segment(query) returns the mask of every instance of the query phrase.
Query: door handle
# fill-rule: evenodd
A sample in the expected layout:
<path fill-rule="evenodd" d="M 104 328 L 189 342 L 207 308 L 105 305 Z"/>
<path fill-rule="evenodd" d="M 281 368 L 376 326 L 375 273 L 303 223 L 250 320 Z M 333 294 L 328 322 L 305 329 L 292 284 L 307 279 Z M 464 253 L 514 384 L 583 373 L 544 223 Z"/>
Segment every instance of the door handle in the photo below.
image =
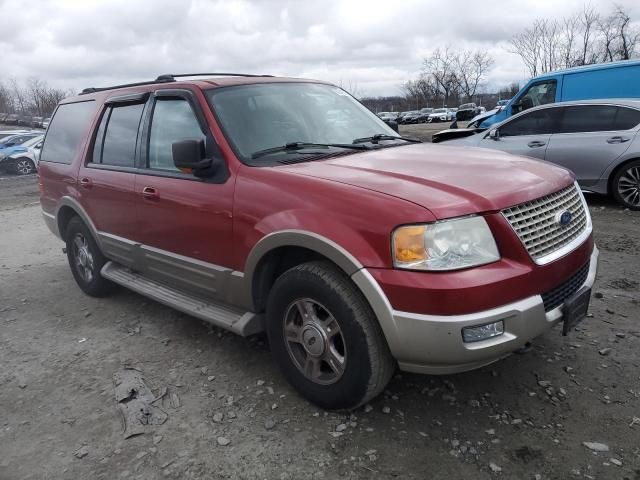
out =
<path fill-rule="evenodd" d="M 546 145 L 546 143 L 541 141 L 532 141 L 528 143 L 528 147 L 532 148 L 536 148 L 541 147 Z"/>
<path fill-rule="evenodd" d="M 150 199 L 155 199 L 159 198 L 159 195 L 157 191 L 154 187 L 147 186 L 143 188 L 141 193 L 143 197 Z"/>
<path fill-rule="evenodd" d="M 92 181 L 91 179 L 87 177 L 82 177 L 79 182 L 81 187 L 86 188 L 91 188 L 92 186 Z"/>
<path fill-rule="evenodd" d="M 630 140 L 630 139 L 625 137 L 619 136 L 615 136 L 607 139 L 607 143 L 612 144 L 619 144 L 624 143 Z"/>

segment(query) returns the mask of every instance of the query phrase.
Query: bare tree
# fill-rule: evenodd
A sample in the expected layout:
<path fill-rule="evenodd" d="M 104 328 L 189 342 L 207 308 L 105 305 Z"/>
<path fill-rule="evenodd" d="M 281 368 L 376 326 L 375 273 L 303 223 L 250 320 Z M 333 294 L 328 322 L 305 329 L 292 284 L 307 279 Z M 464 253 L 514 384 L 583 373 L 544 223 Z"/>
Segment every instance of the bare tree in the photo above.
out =
<path fill-rule="evenodd" d="M 13 112 L 13 99 L 10 90 L 2 83 L 0 83 L 0 112 L 4 113 Z"/>
<path fill-rule="evenodd" d="M 470 102 L 478 91 L 479 87 L 494 64 L 493 58 L 486 52 L 479 51 L 464 51 L 454 56 L 455 77 L 462 92 L 467 98 Z"/>
<path fill-rule="evenodd" d="M 538 75 L 540 67 L 540 60 L 542 53 L 542 33 L 539 27 L 539 21 L 535 21 L 531 28 L 527 28 L 521 33 L 514 36 L 510 41 L 511 46 L 509 51 L 520 56 L 531 76 L 534 77 Z"/>
<path fill-rule="evenodd" d="M 448 104 L 450 95 L 455 92 L 458 85 L 455 68 L 456 62 L 456 58 L 459 54 L 447 46 L 443 51 L 439 47 L 429 56 L 424 59 L 423 64 L 424 74 L 431 77 L 443 98 L 444 103 Z"/>

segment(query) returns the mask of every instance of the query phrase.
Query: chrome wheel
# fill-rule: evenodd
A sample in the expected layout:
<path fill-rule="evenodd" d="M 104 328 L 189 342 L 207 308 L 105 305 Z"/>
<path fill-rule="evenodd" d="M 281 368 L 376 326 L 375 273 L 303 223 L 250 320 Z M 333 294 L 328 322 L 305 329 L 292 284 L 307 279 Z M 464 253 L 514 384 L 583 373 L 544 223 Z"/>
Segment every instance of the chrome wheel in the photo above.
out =
<path fill-rule="evenodd" d="M 73 239 L 72 247 L 73 249 L 73 257 L 75 261 L 75 266 L 82 279 L 89 284 L 93 280 L 94 274 L 94 261 L 88 241 L 81 233 L 77 233 Z"/>
<path fill-rule="evenodd" d="M 15 165 L 16 172 L 21 175 L 26 175 L 32 173 L 34 170 L 34 164 L 28 159 L 18 159 Z"/>
<path fill-rule="evenodd" d="M 640 166 L 634 166 L 627 169 L 619 178 L 617 186 L 619 196 L 622 198 L 624 202 L 631 206 L 637 207 L 640 206 Z"/>
<path fill-rule="evenodd" d="M 284 317 L 283 330 L 287 350 L 295 366 L 306 378 L 317 384 L 327 385 L 337 382 L 344 374 L 347 357 L 346 347 L 343 335 L 338 322 L 324 306 L 313 300 L 306 298 L 294 301 L 287 309 Z"/>

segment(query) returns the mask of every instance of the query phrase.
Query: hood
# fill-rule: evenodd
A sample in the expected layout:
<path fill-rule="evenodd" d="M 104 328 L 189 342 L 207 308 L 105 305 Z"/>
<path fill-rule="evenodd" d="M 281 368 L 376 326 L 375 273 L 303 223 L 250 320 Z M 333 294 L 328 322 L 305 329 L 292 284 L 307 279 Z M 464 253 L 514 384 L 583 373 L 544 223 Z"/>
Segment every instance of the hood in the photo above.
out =
<path fill-rule="evenodd" d="M 343 156 L 336 158 L 275 167 L 295 174 L 315 177 L 363 188 L 407 200 L 430 210 L 437 219 L 441 219 L 483 212 L 496 211 L 549 194 L 567 186 L 573 181 L 571 174 L 563 168 L 533 160 L 487 149 L 436 145 L 424 143 L 388 148 Z"/>

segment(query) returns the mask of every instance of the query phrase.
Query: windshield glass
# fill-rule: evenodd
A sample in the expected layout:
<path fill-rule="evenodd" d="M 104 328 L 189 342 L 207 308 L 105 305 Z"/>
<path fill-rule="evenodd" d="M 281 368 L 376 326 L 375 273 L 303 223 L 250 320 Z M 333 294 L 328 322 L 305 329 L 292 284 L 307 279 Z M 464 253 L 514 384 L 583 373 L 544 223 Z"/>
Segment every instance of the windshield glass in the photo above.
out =
<path fill-rule="evenodd" d="M 475 108 L 475 105 L 473 104 L 464 104 L 459 107 L 461 109 L 466 109 Z"/>
<path fill-rule="evenodd" d="M 207 95 L 225 135 L 242 161 L 254 165 L 267 164 L 268 160 L 264 157 L 251 161 L 252 154 L 263 150 L 297 142 L 320 144 L 350 144 L 354 139 L 381 134 L 399 136 L 379 118 L 342 89 L 334 86 L 308 83 L 272 83 L 268 84 L 240 85 L 208 90 Z"/>
<path fill-rule="evenodd" d="M 435 113 L 446 113 L 447 111 L 447 109 L 443 108 L 439 108 L 432 111 Z"/>

